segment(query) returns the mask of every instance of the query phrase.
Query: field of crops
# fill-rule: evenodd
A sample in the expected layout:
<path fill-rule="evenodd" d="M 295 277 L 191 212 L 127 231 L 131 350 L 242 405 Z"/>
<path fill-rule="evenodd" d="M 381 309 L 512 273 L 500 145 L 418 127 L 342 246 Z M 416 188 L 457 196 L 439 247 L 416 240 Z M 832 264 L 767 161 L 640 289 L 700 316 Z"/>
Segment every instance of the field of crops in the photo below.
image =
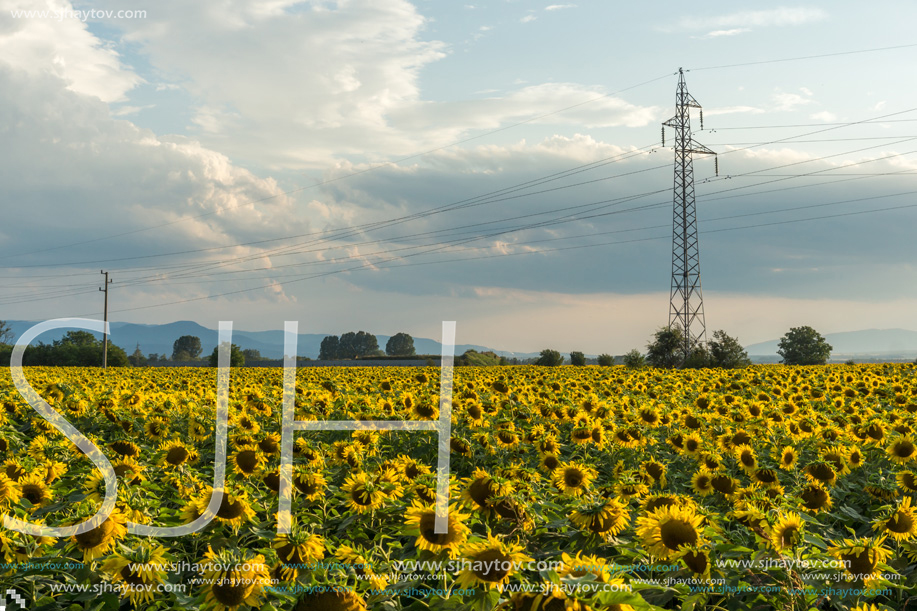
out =
<path fill-rule="evenodd" d="M 69 538 L 36 537 L 0 528 L 0 591 L 14 590 L 30 609 L 290 609 L 324 611 L 476 608 L 481 610 L 776 609 L 890 610 L 917 608 L 917 507 L 911 506 L 917 487 L 917 368 L 912 365 L 842 365 L 822 367 L 757 366 L 742 370 L 630 370 L 619 367 L 456 367 L 454 378 L 449 533 L 434 533 L 437 434 L 417 431 L 296 432 L 292 534 L 277 535 L 282 382 L 280 369 L 232 369 L 226 485 L 216 518 L 203 530 L 187 536 L 152 538 L 127 533 L 127 522 L 177 527 L 203 514 L 213 489 L 217 373 L 211 369 L 27 369 L 25 374 L 36 391 L 108 456 L 118 476 L 117 508 L 99 528 Z M 28 522 L 57 526 L 80 523 L 98 511 L 105 493 L 104 478 L 85 454 L 28 406 L 6 372 L 0 374 L 0 511 Z M 437 420 L 440 370 L 431 368 L 310 368 L 298 371 L 295 412 L 298 420 Z"/>

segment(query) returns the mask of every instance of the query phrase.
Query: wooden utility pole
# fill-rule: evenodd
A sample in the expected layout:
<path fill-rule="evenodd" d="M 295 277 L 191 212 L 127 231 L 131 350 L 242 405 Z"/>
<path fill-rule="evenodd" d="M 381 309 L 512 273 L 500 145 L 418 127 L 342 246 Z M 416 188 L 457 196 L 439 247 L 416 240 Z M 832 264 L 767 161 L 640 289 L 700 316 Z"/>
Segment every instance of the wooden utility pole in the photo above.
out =
<path fill-rule="evenodd" d="M 103 368 L 107 368 L 107 359 L 108 337 L 107 329 L 108 327 L 108 285 L 113 281 L 108 278 L 108 272 L 102 270 L 99 272 L 105 276 L 104 287 L 100 287 L 99 290 L 104 292 L 104 316 L 105 328 L 103 331 Z"/>

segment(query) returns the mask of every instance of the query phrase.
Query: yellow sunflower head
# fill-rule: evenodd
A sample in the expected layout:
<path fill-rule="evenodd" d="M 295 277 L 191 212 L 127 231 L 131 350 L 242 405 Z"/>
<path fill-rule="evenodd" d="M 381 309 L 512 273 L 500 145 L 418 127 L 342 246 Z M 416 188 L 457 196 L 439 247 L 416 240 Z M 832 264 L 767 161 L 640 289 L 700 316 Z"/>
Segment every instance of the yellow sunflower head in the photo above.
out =
<path fill-rule="evenodd" d="M 798 513 L 789 513 L 780 515 L 775 523 L 771 528 L 770 541 L 774 548 L 779 552 L 791 550 L 802 541 L 803 531 L 803 522 Z"/>
<path fill-rule="evenodd" d="M 457 579 L 457 583 L 462 587 L 482 586 L 486 589 L 496 588 L 501 590 L 520 564 L 533 560 L 523 553 L 523 549 L 520 545 L 506 543 L 491 535 L 486 541 L 467 544 L 461 548 L 461 560 L 460 565 L 463 569 Z"/>
<path fill-rule="evenodd" d="M 651 554 L 660 558 L 675 559 L 683 549 L 699 545 L 703 542 L 703 533 L 701 527 L 704 517 L 687 508 L 676 506 L 671 506 L 658 509 L 649 515 L 638 518 L 636 532 L 646 550 Z"/>
<path fill-rule="evenodd" d="M 552 482 L 557 489 L 565 494 L 573 496 L 581 496 L 587 491 L 590 485 L 597 475 L 595 470 L 585 465 L 572 462 L 560 465 L 552 474 Z"/>
<path fill-rule="evenodd" d="M 450 557 L 456 557 L 461 546 L 466 542 L 470 530 L 464 523 L 468 516 L 460 513 L 457 508 L 453 506 L 449 508 L 447 522 L 447 532 L 438 534 L 435 530 L 436 522 L 436 512 L 434 507 L 415 502 L 406 512 L 406 524 L 408 528 L 408 534 L 416 535 L 415 545 L 420 549 L 436 553 L 444 553 Z"/>

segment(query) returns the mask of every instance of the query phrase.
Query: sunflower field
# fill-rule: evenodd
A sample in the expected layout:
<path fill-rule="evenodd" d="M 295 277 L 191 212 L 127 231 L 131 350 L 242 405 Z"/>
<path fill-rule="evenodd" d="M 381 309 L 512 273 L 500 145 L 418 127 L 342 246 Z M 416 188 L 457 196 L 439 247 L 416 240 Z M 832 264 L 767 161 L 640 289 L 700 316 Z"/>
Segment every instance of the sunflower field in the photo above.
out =
<path fill-rule="evenodd" d="M 342 611 L 452 609 L 527 611 L 664 609 L 898 611 L 917 607 L 917 367 L 887 364 L 810 367 L 756 366 L 740 370 L 635 370 L 618 367 L 463 367 L 454 369 L 448 533 L 434 532 L 438 435 L 429 431 L 315 431 L 295 433 L 291 533 L 278 535 L 282 369 L 244 368 L 231 370 L 226 478 L 218 511 L 209 526 L 188 536 L 155 538 L 128 534 L 128 523 L 178 527 L 203 515 L 214 488 L 216 369 L 157 369 L 25 368 L 31 386 L 108 457 L 118 477 L 117 507 L 96 529 L 67 538 L 39 537 L 0 527 L 0 590 L 8 609 L 161 609 Z M 30 523 L 56 526 L 82 523 L 100 510 L 106 481 L 87 455 L 31 408 L 15 389 L 8 370 L 0 374 L 0 512 Z M 439 416 L 439 368 L 303 368 L 296 373 L 296 420 L 436 420 Z"/>

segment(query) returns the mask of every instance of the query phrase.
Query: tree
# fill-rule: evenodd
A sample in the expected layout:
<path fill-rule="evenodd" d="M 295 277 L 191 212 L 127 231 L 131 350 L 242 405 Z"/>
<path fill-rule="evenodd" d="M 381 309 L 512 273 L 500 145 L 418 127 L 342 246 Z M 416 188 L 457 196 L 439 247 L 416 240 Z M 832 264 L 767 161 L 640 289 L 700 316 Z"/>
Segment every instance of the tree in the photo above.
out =
<path fill-rule="evenodd" d="M 242 352 L 245 358 L 245 362 L 258 362 L 263 361 L 268 359 L 262 356 L 259 350 L 249 348 L 251 349 L 244 349 Z"/>
<path fill-rule="evenodd" d="M 584 353 L 578 351 L 574 351 L 570 353 L 570 364 L 574 366 L 584 366 L 586 363 L 586 359 Z"/>
<path fill-rule="evenodd" d="M 781 339 L 778 345 L 778 353 L 782 358 L 783 363 L 789 365 L 824 365 L 830 355 L 832 347 L 820 333 L 808 326 L 791 328 Z"/>
<path fill-rule="evenodd" d="M 646 359 L 642 353 L 637 349 L 633 349 L 623 356 L 623 362 L 624 366 L 631 369 L 640 369 L 646 367 Z"/>
<path fill-rule="evenodd" d="M 722 330 L 716 330 L 713 335 L 714 340 L 709 343 L 711 362 L 712 367 L 727 368 L 741 368 L 752 364 L 747 353 L 736 338 L 730 337 Z"/>
<path fill-rule="evenodd" d="M 708 368 L 712 366 L 712 357 L 708 349 L 701 345 L 696 345 L 682 364 L 682 368 L 693 369 Z"/>
<path fill-rule="evenodd" d="M 230 347 L 230 367 L 239 367 L 245 365 L 245 357 L 240 347 L 233 343 Z M 216 346 L 209 358 L 209 365 L 212 367 L 218 367 L 219 363 L 219 346 Z"/>
<path fill-rule="evenodd" d="M 137 343 L 135 350 L 128 358 L 129 361 L 132 366 L 138 367 L 147 365 L 148 359 L 143 354 L 140 348 L 139 343 Z"/>
<path fill-rule="evenodd" d="M 606 354 L 599 354 L 597 361 L 599 366 L 614 366 L 614 357 L 610 355 Z"/>
<path fill-rule="evenodd" d="M 340 342 L 338 336 L 326 336 L 321 342 L 319 358 L 321 360 L 334 360 L 340 358 Z"/>
<path fill-rule="evenodd" d="M 363 331 L 355 332 L 350 332 L 346 333 L 341 336 L 339 341 L 338 358 L 356 358 L 373 355 L 379 350 L 377 338 L 373 335 Z"/>
<path fill-rule="evenodd" d="M 564 360 L 563 356 L 558 351 L 550 349 L 545 349 L 540 352 L 540 357 L 535 361 L 534 365 L 545 366 L 550 366 L 552 367 L 562 365 Z"/>
<path fill-rule="evenodd" d="M 406 333 L 400 332 L 388 339 L 385 350 L 386 354 L 393 356 L 410 356 L 416 354 L 413 337 Z"/>
<path fill-rule="evenodd" d="M 0 321 L 0 344 L 11 344 L 14 338 L 14 334 L 10 326 L 4 321 Z"/>
<path fill-rule="evenodd" d="M 684 360 L 683 348 L 684 344 L 684 332 L 678 326 L 661 328 L 655 332 L 653 341 L 647 345 L 647 351 L 646 360 L 649 365 L 659 368 L 676 368 L 681 366 Z"/>
<path fill-rule="evenodd" d="M 177 339 L 173 344 L 172 360 L 180 361 L 183 360 L 193 360 L 198 358 L 202 351 L 201 340 L 197 336 L 185 335 Z M 185 357 L 187 355 L 186 359 L 178 357 Z"/>

